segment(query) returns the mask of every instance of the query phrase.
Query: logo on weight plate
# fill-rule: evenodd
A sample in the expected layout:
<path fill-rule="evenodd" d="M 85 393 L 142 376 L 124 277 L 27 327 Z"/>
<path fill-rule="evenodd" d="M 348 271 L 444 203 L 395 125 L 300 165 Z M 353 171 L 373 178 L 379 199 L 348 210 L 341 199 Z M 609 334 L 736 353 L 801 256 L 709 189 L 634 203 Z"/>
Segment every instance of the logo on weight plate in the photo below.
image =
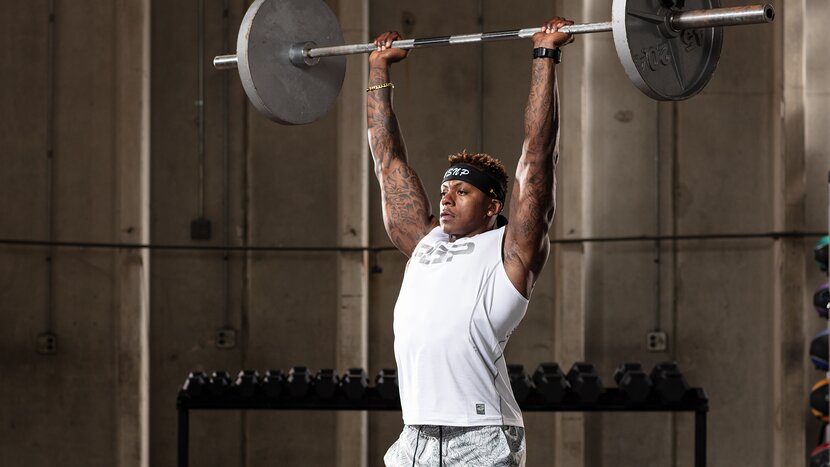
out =
<path fill-rule="evenodd" d="M 668 43 L 663 42 L 655 46 L 645 47 L 641 49 L 641 53 L 633 56 L 632 58 L 640 71 L 646 71 L 646 67 L 655 72 L 659 66 L 665 66 L 671 63 L 671 55 L 669 52 L 669 48 Z"/>

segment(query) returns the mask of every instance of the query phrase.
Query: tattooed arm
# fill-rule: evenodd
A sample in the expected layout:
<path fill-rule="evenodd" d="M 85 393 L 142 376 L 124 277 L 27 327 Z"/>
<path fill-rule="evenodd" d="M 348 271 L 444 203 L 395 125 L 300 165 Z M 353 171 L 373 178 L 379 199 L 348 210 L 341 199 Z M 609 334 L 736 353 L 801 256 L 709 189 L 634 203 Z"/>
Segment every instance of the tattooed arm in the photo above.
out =
<path fill-rule="evenodd" d="M 418 176 L 412 167 L 408 164 L 405 144 L 395 115 L 392 109 L 392 87 L 367 91 L 368 107 L 368 137 L 375 168 L 375 173 L 380 185 L 384 225 L 391 240 L 396 247 L 407 256 L 411 255 L 418 242 L 433 228 L 438 225 L 438 221 L 432 213 L 428 198 Z M 386 32 L 374 40 L 379 49 L 369 56 L 370 69 L 369 87 L 389 82 L 389 66 L 407 56 L 407 50 L 389 48 L 392 42 L 400 38 L 397 32 Z"/>
<path fill-rule="evenodd" d="M 503 253 L 505 269 L 511 281 L 520 293 L 528 297 L 547 259 L 549 251 L 548 232 L 552 223 L 555 209 L 555 168 L 558 158 L 559 116 L 559 106 L 555 66 L 552 58 L 533 59 L 531 87 L 526 109 L 524 126 L 525 136 L 521 157 L 519 161 L 510 202 L 510 221 L 506 228 Z M 572 41 L 572 35 L 557 32 L 557 28 L 574 22 L 555 17 L 543 26 L 544 31 L 533 35 L 534 47 L 556 48 Z"/>

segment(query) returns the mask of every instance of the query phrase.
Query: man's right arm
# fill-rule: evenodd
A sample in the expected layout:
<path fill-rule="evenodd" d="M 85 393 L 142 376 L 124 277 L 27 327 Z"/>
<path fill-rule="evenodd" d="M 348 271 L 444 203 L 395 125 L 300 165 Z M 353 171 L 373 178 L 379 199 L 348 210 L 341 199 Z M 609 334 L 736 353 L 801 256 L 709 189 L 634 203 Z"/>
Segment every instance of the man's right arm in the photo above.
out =
<path fill-rule="evenodd" d="M 431 229 L 438 225 L 438 221 L 432 213 L 430 204 L 420 179 L 412 167 L 408 164 L 405 144 L 396 117 L 392 108 L 392 87 L 385 87 L 367 92 L 368 137 L 375 168 L 375 173 L 380 185 L 384 225 L 391 240 L 396 247 L 407 256 L 411 256 L 416 245 Z M 389 68 L 392 63 L 402 60 L 408 53 L 404 50 L 387 48 L 392 41 L 398 38 L 397 33 L 384 33 L 375 41 L 379 46 L 379 50 L 371 54 L 369 60 L 370 66 L 369 87 L 389 83 Z"/>

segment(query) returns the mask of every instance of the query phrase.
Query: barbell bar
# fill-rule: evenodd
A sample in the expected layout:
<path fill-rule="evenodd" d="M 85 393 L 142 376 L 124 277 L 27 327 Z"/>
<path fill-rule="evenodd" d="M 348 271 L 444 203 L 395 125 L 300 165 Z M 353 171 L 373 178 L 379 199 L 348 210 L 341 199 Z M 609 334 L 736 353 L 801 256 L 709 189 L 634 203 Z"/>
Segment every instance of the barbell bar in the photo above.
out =
<path fill-rule="evenodd" d="M 339 93 L 345 73 L 344 56 L 369 53 L 377 49 L 374 43 L 344 45 L 339 25 L 332 11 L 321 0 L 256 0 L 247 11 L 240 28 L 236 55 L 221 55 L 214 58 L 214 67 L 221 70 L 238 68 L 244 89 L 254 106 L 272 120 L 285 124 L 301 124 L 313 122 L 329 111 Z M 682 100 L 697 94 L 709 81 L 719 60 L 722 38 L 720 27 L 773 22 L 775 12 L 771 4 L 719 8 L 719 0 L 613 0 L 611 22 L 576 24 L 564 27 L 562 31 L 573 35 L 612 31 L 618 55 L 627 74 L 637 88 L 650 97 L 660 100 Z M 521 29 L 393 41 L 392 47 L 410 49 L 527 38 L 540 31 L 539 27 Z"/>

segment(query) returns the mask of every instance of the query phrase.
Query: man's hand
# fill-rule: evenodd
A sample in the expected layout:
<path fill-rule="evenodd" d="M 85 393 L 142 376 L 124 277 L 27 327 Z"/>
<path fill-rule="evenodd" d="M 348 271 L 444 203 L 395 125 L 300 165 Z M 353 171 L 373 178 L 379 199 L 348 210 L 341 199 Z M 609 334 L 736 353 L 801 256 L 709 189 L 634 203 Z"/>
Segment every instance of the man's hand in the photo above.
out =
<path fill-rule="evenodd" d="M 561 27 L 574 24 L 574 22 L 560 17 L 554 17 L 543 24 L 541 32 L 536 33 L 531 37 L 535 48 L 541 47 L 548 48 L 556 48 L 564 46 L 573 41 L 573 35 L 564 33 L 558 31 Z"/>
<path fill-rule="evenodd" d="M 390 32 L 385 32 L 377 37 L 373 43 L 377 46 L 377 50 L 371 53 L 369 57 L 369 63 L 373 66 L 384 66 L 401 61 L 409 54 L 407 49 L 391 48 L 392 42 L 403 38 L 395 31 Z"/>

